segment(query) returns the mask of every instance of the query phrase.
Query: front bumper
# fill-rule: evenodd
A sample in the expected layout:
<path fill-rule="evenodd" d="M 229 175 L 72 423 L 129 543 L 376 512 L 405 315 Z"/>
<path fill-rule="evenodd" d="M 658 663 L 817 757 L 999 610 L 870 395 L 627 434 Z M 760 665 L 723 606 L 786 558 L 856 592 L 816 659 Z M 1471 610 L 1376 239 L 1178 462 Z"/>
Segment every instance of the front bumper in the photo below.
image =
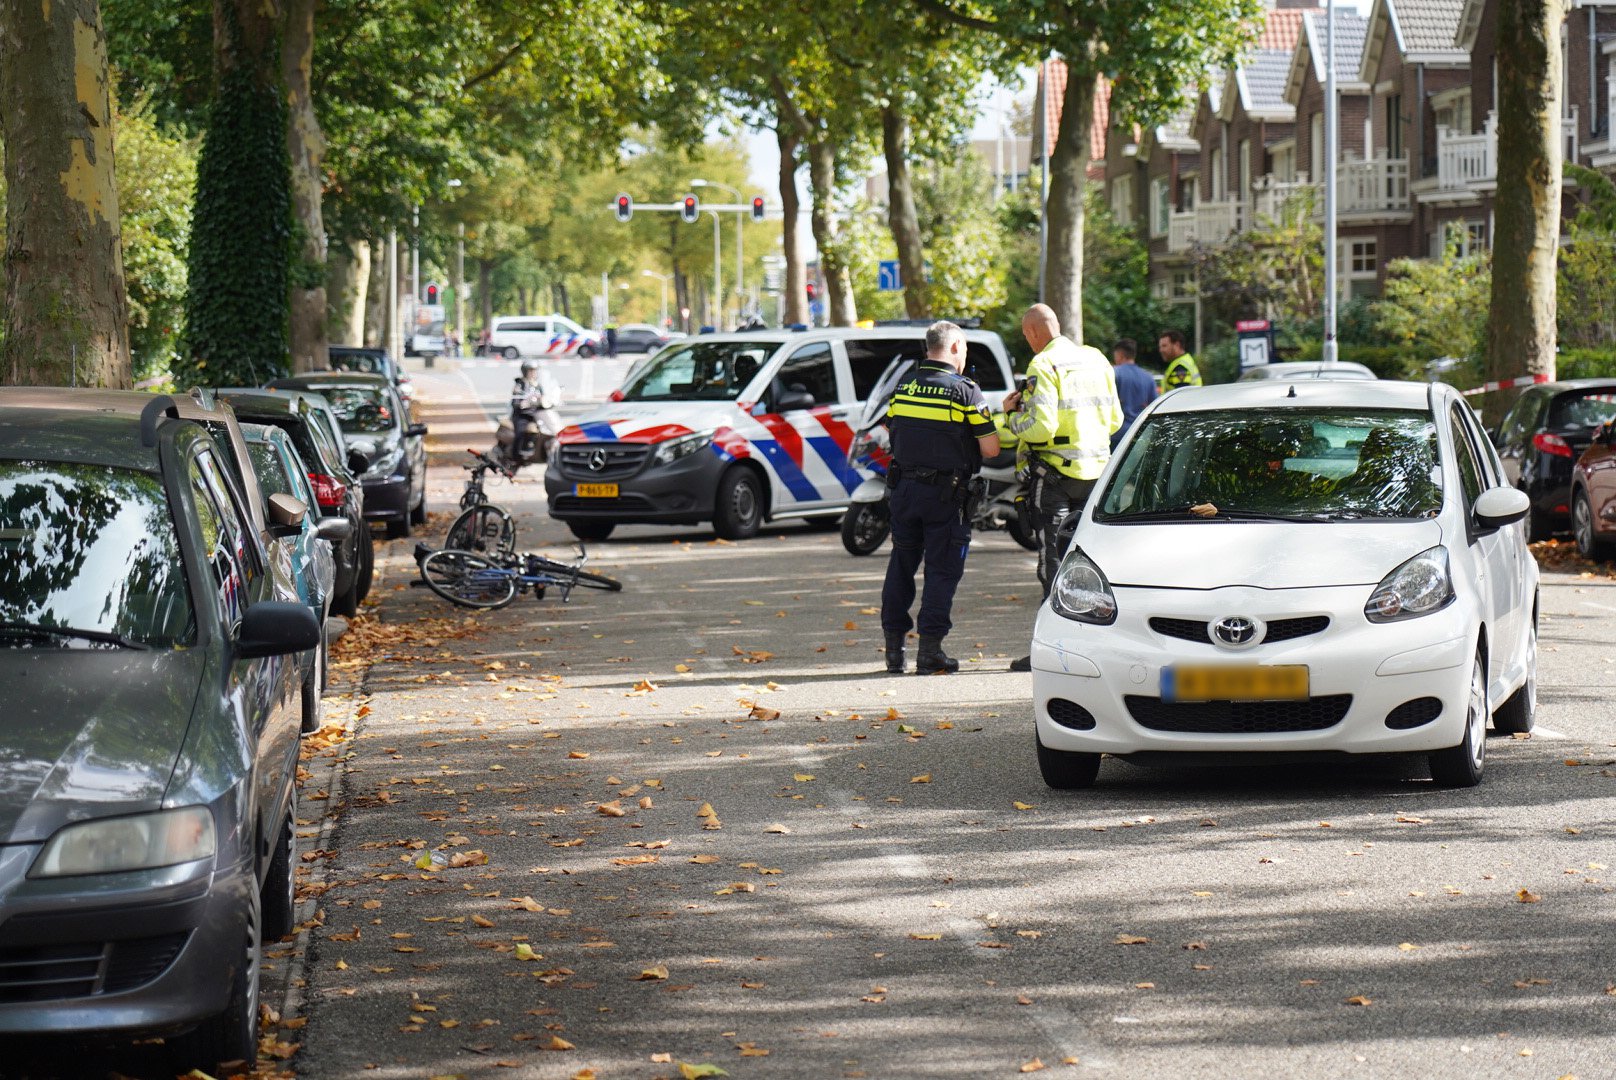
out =
<path fill-rule="evenodd" d="M 380 521 L 404 520 L 408 517 L 411 501 L 411 483 L 408 475 L 374 479 L 363 479 L 362 484 L 364 495 L 364 516 L 367 520 Z"/>
<path fill-rule="evenodd" d="M 232 968 L 241 956 L 255 881 L 248 867 L 216 870 L 213 859 L 150 871 L 33 881 L 25 876 L 39 845 L 15 845 L 0 849 L 0 1034 L 35 1034 L 94 1031 L 159 1032 L 180 1030 L 220 1011 L 228 999 Z"/>
<path fill-rule="evenodd" d="M 591 521 L 621 523 L 697 524 L 712 519 L 718 483 L 729 463 L 710 448 L 706 448 L 667 464 L 656 462 L 652 453 L 628 476 L 567 466 L 557 454 L 546 471 L 545 481 L 550 517 L 564 521 Z M 576 494 L 576 484 L 616 483 L 619 494 L 614 498 L 587 497 Z"/>
<path fill-rule="evenodd" d="M 1258 753 L 1347 754 L 1422 752 L 1453 747 L 1461 741 L 1475 640 L 1474 619 L 1462 598 L 1437 613 L 1400 623 L 1372 624 L 1362 614 L 1371 586 L 1272 591 L 1241 586 L 1202 591 L 1116 588 L 1119 616 L 1111 627 L 1069 621 L 1045 605 L 1037 616 L 1031 652 L 1035 717 L 1040 740 L 1052 749 L 1117 755 Z M 1293 705 L 1217 702 L 1205 704 L 1163 702 L 1161 692 L 1163 668 L 1182 665 L 1307 665 L 1310 699 Z M 1328 618 L 1328 625 L 1312 633 L 1236 651 L 1166 633 L 1151 620 L 1182 620 L 1178 628 L 1241 614 L 1266 621 Z"/>

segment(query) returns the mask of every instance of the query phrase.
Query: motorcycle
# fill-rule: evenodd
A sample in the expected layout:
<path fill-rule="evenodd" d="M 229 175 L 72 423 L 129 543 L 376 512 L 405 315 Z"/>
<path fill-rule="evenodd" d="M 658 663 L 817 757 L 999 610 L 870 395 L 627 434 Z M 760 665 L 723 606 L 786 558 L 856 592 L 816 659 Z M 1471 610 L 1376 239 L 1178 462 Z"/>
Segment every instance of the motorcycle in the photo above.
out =
<path fill-rule="evenodd" d="M 892 362 L 872 389 L 849 449 L 848 464 L 866 477 L 852 493 L 851 503 L 842 520 L 842 541 L 848 553 L 860 556 L 872 554 L 886 541 L 891 531 L 887 474 L 891 461 L 885 417 L 889 401 L 896 388 L 913 366 L 913 362 L 899 358 Z M 971 518 L 975 530 L 1006 530 L 1017 543 L 1028 550 L 1039 550 L 1030 510 L 1026 502 L 1027 484 L 1017 468 L 1016 438 L 999 423 L 1001 450 L 998 456 L 983 462 L 980 475 L 987 487 Z"/>
<path fill-rule="evenodd" d="M 500 421 L 496 435 L 496 456 L 501 463 L 512 469 L 530 464 L 547 462 L 558 434 L 563 426 L 556 409 L 558 398 L 551 387 L 542 383 L 534 387 L 519 380 L 512 393 L 510 414 Z"/>

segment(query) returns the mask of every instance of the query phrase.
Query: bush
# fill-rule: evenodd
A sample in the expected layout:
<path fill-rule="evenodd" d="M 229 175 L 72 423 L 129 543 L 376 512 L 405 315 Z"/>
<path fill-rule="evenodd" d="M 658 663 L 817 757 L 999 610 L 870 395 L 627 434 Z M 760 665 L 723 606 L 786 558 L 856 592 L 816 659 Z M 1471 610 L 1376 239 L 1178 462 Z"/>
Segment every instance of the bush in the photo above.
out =
<path fill-rule="evenodd" d="M 1359 363 L 1367 367 L 1382 379 L 1423 381 L 1425 377 L 1424 361 L 1398 346 L 1370 346 L 1342 343 L 1338 343 L 1338 360 Z M 1322 359 L 1322 342 L 1315 340 L 1302 343 L 1290 359 L 1297 361 L 1317 361 Z"/>
<path fill-rule="evenodd" d="M 1556 376 L 1561 379 L 1590 378 L 1607 378 L 1616 377 L 1616 349 L 1562 349 L 1556 357 Z"/>

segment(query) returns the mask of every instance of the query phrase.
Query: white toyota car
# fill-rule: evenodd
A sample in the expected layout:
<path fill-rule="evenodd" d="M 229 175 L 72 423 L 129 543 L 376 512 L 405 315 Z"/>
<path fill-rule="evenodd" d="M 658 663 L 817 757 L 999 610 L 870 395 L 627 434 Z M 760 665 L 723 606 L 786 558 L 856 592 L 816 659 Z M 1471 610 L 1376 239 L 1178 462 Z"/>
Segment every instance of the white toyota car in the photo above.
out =
<path fill-rule="evenodd" d="M 1529 732 L 1534 720 L 1538 570 L 1520 525 L 1529 500 L 1506 482 L 1495 452 L 1468 404 L 1450 387 L 1438 384 L 1272 380 L 1173 392 L 1143 413 L 1096 487 L 1036 622 L 1031 652 L 1038 761 L 1046 784 L 1060 789 L 1091 786 L 1104 753 L 1144 762 L 1327 760 L 1353 754 L 1424 753 L 1439 786 L 1472 786 L 1482 777 L 1488 720 L 1500 732 Z"/>

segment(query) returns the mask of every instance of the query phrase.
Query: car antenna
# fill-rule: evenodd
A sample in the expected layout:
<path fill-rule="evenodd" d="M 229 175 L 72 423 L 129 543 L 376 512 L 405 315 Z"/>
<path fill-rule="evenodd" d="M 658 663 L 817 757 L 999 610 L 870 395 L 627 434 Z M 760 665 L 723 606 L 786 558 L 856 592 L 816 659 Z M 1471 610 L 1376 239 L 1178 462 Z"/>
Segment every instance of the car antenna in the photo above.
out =
<path fill-rule="evenodd" d="M 1297 397 L 1295 385 L 1291 384 L 1287 397 L 1293 399 Z"/>

